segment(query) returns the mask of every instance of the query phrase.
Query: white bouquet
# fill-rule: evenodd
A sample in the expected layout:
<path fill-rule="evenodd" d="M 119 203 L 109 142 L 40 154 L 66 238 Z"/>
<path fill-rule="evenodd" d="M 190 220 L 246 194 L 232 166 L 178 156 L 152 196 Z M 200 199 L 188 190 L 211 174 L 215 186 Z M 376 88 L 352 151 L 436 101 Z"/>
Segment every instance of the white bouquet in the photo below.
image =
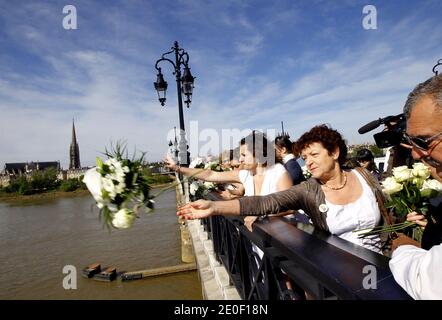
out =
<path fill-rule="evenodd" d="M 405 219 L 408 213 L 415 211 L 425 215 L 427 214 L 428 210 L 429 199 L 438 196 L 442 191 L 442 183 L 434 179 L 430 179 L 431 173 L 427 166 L 422 163 L 414 163 L 411 170 L 406 166 L 402 166 L 393 168 L 393 176 L 385 179 L 382 183 L 383 192 L 387 197 L 387 201 L 385 205 L 388 208 L 393 208 L 396 216 L 399 220 Z M 364 229 L 353 231 L 356 232 L 364 231 L 363 233 L 359 233 L 358 237 L 361 237 L 388 232 L 393 232 L 405 229 L 409 227 L 414 228 L 418 226 L 415 222 L 405 221 L 404 222 L 384 227 L 382 226 L 370 229 Z M 419 235 L 415 237 L 418 239 Z"/>
<path fill-rule="evenodd" d="M 209 169 L 215 171 L 222 172 L 223 170 L 220 163 L 217 161 L 210 161 L 205 164 L 204 169 Z"/>
<path fill-rule="evenodd" d="M 308 170 L 306 165 L 305 165 L 301 167 L 303 175 L 307 181 L 312 175 L 312 173 Z"/>
<path fill-rule="evenodd" d="M 191 161 L 190 165 L 189 163 L 189 168 L 204 168 L 204 162 L 203 158 L 198 157 Z"/>
<path fill-rule="evenodd" d="M 189 188 L 189 192 L 192 197 L 193 200 L 201 199 L 205 195 L 210 191 L 212 191 L 217 190 L 217 186 L 215 183 L 211 182 L 206 182 L 199 180 L 195 180 L 190 184 Z"/>
<path fill-rule="evenodd" d="M 118 143 L 111 153 L 106 150 L 105 155 L 109 158 L 104 162 L 97 156 L 97 166 L 87 171 L 83 180 L 89 190 L 94 198 L 100 211 L 100 216 L 104 219 L 104 223 L 108 228 L 113 227 L 122 229 L 131 227 L 140 209 L 143 209 L 148 212 L 153 209 L 154 199 L 149 195 L 150 187 L 147 178 L 147 172 L 145 171 L 144 154 L 138 159 L 128 159 L 127 156 L 123 158 L 126 148 Z"/>

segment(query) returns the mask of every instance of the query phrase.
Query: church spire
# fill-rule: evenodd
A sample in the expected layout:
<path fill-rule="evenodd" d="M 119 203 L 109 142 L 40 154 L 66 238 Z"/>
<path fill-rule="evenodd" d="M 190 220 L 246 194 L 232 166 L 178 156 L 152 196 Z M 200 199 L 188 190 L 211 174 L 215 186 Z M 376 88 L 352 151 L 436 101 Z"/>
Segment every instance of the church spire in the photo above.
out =
<path fill-rule="evenodd" d="M 75 129 L 74 119 L 73 118 L 72 127 L 72 142 L 70 143 L 75 144 L 77 144 L 76 138 L 76 134 Z"/>
<path fill-rule="evenodd" d="M 70 162 L 69 169 L 77 169 L 81 168 L 80 161 L 79 146 L 77 142 L 75 128 L 74 120 L 73 118 L 72 133 L 72 139 L 70 147 Z"/>

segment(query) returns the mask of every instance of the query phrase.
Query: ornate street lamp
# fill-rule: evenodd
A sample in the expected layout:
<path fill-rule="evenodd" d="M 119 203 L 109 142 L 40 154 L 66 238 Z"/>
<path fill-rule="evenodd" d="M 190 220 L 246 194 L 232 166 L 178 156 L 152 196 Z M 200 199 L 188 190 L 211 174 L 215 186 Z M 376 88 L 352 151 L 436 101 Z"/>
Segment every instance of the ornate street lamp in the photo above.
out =
<path fill-rule="evenodd" d="M 157 81 L 153 83 L 158 95 L 158 99 L 162 106 L 165 106 L 166 98 L 167 82 L 165 81 L 161 72 L 161 68 L 158 66 L 160 62 L 167 61 L 172 64 L 174 70 L 173 74 L 176 76 L 179 116 L 180 130 L 179 153 L 179 161 L 180 165 L 187 166 L 188 164 L 187 142 L 185 137 L 185 133 L 183 111 L 183 94 L 185 98 L 186 107 L 190 107 L 194 85 L 194 81 L 195 77 L 192 76 L 188 63 L 189 59 L 188 53 L 178 46 L 178 42 L 175 41 L 171 51 L 164 53 L 161 58 L 156 61 L 155 68 L 158 70 Z M 165 56 L 171 54 L 175 54 L 175 62 Z M 183 66 L 183 76 L 181 71 Z"/>
<path fill-rule="evenodd" d="M 186 66 L 184 69 L 184 73 L 182 79 L 181 78 L 182 84 L 182 90 L 187 99 L 183 102 L 185 102 L 187 107 L 189 108 L 191 101 L 194 85 L 194 79 L 195 79 L 191 74 L 190 70 L 191 69 Z"/>
<path fill-rule="evenodd" d="M 166 92 L 168 84 L 167 83 L 164 79 L 162 74 L 161 72 L 161 68 L 158 68 L 159 73 L 158 73 L 157 77 L 157 81 L 153 83 L 157 92 L 159 100 L 162 106 L 166 105 L 165 104 L 166 98 Z"/>

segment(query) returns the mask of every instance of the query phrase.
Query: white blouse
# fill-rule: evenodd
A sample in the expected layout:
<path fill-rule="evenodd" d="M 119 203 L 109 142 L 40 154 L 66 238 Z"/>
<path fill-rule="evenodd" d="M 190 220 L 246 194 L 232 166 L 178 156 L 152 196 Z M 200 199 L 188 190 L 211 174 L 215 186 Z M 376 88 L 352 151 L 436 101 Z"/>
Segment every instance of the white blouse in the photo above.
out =
<path fill-rule="evenodd" d="M 266 168 L 264 179 L 262 184 L 261 189 L 260 195 L 267 195 L 278 191 L 278 182 L 282 175 L 287 170 L 280 163 L 276 163 L 276 164 L 270 167 Z M 253 176 L 249 170 L 240 170 L 239 174 L 239 178 L 244 187 L 245 191 L 244 196 L 252 196 L 256 195 L 254 187 L 254 183 Z M 251 249 L 258 254 L 262 259 L 263 255 L 263 252 L 260 248 L 253 244 Z"/>
<path fill-rule="evenodd" d="M 374 194 L 365 180 L 355 169 L 351 171 L 356 174 L 363 189 L 362 194 L 356 201 L 343 205 L 338 205 L 331 203 L 326 199 L 326 204 L 328 208 L 326 221 L 331 233 L 351 242 L 376 252 L 382 253 L 380 246 L 381 242 L 379 235 L 372 236 L 358 239 L 357 233 L 351 232 L 358 229 L 372 228 L 377 226 L 381 220 L 381 216 L 377 202 Z"/>
<path fill-rule="evenodd" d="M 283 165 L 277 163 L 270 167 L 266 168 L 265 176 L 262 185 L 260 195 L 267 195 L 278 191 L 278 182 L 282 175 L 286 170 Z M 245 189 L 245 193 L 244 196 L 252 196 L 256 195 L 254 187 L 253 174 L 252 176 L 249 170 L 239 170 L 239 178 Z"/>

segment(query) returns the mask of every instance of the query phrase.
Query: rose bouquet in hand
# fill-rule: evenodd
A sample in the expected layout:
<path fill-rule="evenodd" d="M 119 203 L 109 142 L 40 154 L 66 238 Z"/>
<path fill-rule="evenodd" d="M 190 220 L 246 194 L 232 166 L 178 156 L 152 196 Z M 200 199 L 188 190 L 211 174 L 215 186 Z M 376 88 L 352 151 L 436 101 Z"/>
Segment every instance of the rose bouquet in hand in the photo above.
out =
<path fill-rule="evenodd" d="M 429 199 L 438 196 L 442 191 L 442 184 L 434 179 L 430 179 L 430 170 L 422 163 L 414 163 L 412 170 L 405 166 L 393 168 L 393 176 L 385 179 L 382 183 L 383 191 L 387 198 L 385 205 L 388 208 L 393 208 L 395 214 L 399 221 L 406 219 L 409 214 L 413 212 L 420 213 L 425 216 L 428 210 Z M 359 233 L 359 237 L 364 237 L 370 235 L 388 232 L 392 232 L 402 230 L 409 227 L 417 227 L 418 223 L 411 221 L 407 221 L 384 227 L 382 226 L 371 229 L 364 229 L 354 231 Z M 361 233 L 359 231 L 366 231 Z"/>
<path fill-rule="evenodd" d="M 412 169 L 410 169 L 405 166 L 401 166 L 393 169 L 393 176 L 386 179 L 382 183 L 383 191 L 387 196 L 386 208 L 394 208 L 396 215 L 400 218 L 405 218 L 412 211 L 419 212 L 425 215 L 428 210 L 428 200 L 438 195 L 442 190 L 442 184 L 434 179 L 430 179 L 430 170 L 422 163 L 414 163 Z"/>
<path fill-rule="evenodd" d="M 104 219 L 104 224 L 108 227 L 123 228 L 127 228 L 131 227 L 138 212 L 142 209 L 148 213 L 153 207 L 153 197 L 149 195 L 150 187 L 147 178 L 147 173 L 145 169 L 144 152 L 138 160 L 133 157 L 129 159 L 126 151 L 126 147 L 117 142 L 115 148 L 111 147 L 111 151 L 106 150 L 104 154 L 109 158 L 104 161 L 97 156 L 97 166 L 87 171 L 83 180 L 94 198 L 100 211 L 100 217 Z"/>
<path fill-rule="evenodd" d="M 195 180 L 190 184 L 189 188 L 189 192 L 193 201 L 200 199 L 202 199 L 208 192 L 217 190 L 217 186 L 215 183 L 211 182 L 205 182 L 201 180 Z"/>
<path fill-rule="evenodd" d="M 201 180 L 193 177 L 199 173 L 198 171 L 197 173 L 188 177 L 189 183 L 190 181 L 189 190 L 190 196 L 192 201 L 197 201 L 195 200 L 201 199 L 211 191 L 216 191 L 219 189 L 219 185 L 215 183 Z M 189 168 L 203 169 L 200 171 L 209 170 L 220 172 L 224 171 L 219 161 L 212 161 L 206 162 L 201 158 L 196 158 L 190 163 Z"/>

